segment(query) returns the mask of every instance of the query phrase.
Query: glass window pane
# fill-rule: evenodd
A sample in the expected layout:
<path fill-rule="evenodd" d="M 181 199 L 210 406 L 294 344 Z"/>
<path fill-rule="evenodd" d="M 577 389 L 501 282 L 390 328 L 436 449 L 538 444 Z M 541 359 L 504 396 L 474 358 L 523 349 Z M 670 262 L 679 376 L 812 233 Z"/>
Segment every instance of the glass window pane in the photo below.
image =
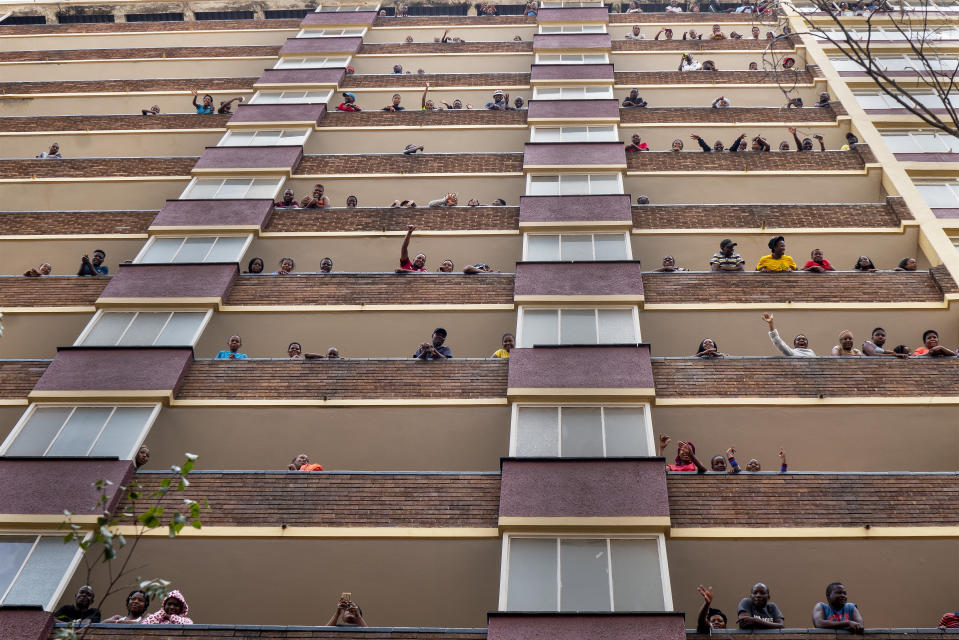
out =
<path fill-rule="evenodd" d="M 561 344 L 597 344 L 595 311 L 591 309 L 581 310 L 563 309 L 561 313 Z"/>
<path fill-rule="evenodd" d="M 592 235 L 574 235 L 568 234 L 561 236 L 562 244 L 562 261 L 593 261 L 593 256 Z"/>
<path fill-rule="evenodd" d="M 82 345 L 89 346 L 115 346 L 120 336 L 132 319 L 135 314 L 128 312 L 111 312 L 103 314 L 92 328 L 82 343 Z"/>
<path fill-rule="evenodd" d="M 176 312 L 156 341 L 155 346 L 193 346 L 196 334 L 206 314 L 205 312 Z"/>
<path fill-rule="evenodd" d="M 558 409 L 554 407 L 518 407 L 517 414 L 516 455 L 527 457 L 555 457 L 559 456 L 558 443 Z"/>
<path fill-rule="evenodd" d="M 560 259 L 559 244 L 559 235 L 527 235 L 527 253 L 526 260 L 531 261 L 556 261 Z"/>
<path fill-rule="evenodd" d="M 173 258 L 183 241 L 183 237 L 158 237 L 153 242 L 141 260 L 144 263 L 169 263 Z"/>
<path fill-rule="evenodd" d="M 562 539 L 560 547 L 560 555 L 561 611 L 611 611 L 606 540 L 602 539 L 579 540 L 575 539 Z"/>
<path fill-rule="evenodd" d="M 589 193 L 588 182 L 588 176 L 584 174 L 569 174 L 561 176 L 561 195 L 585 195 Z"/>
<path fill-rule="evenodd" d="M 36 547 L 3 603 L 5 605 L 35 605 L 46 606 L 53 597 L 56 589 L 77 552 L 77 547 L 72 544 L 65 544 L 60 536 L 42 536 Z"/>
<path fill-rule="evenodd" d="M 633 321 L 633 314 L 631 309 L 604 309 L 599 311 L 599 344 L 637 343 Z"/>
<path fill-rule="evenodd" d="M 47 454 L 49 456 L 74 456 L 79 457 L 86 456 L 93 445 L 100 431 L 113 409 L 112 407 L 78 407 L 69 420 Z"/>
<path fill-rule="evenodd" d="M 613 142 L 617 141 L 616 131 L 614 126 L 591 126 L 589 129 L 589 140 L 596 142 Z"/>
<path fill-rule="evenodd" d="M 548 345 L 559 344 L 557 317 L 558 312 L 554 310 L 525 310 L 523 317 L 523 342 L 522 347 L 531 347 L 535 345 Z"/>
<path fill-rule="evenodd" d="M 535 87 L 535 93 L 536 97 L 540 98 L 549 99 L 554 99 L 558 98 L 561 94 L 560 88 L 554 87 Z"/>
<path fill-rule="evenodd" d="M 71 411 L 73 407 L 42 407 L 35 410 L 5 454 L 7 456 L 42 456 L 58 432 Z"/>
<path fill-rule="evenodd" d="M 587 127 L 562 127 L 563 141 L 566 142 L 585 142 L 588 140 L 587 131 Z"/>
<path fill-rule="evenodd" d="M 558 142 L 561 140 L 560 133 L 560 128 L 552 127 L 536 127 L 534 133 L 535 133 L 534 142 Z"/>
<path fill-rule="evenodd" d="M 143 430 L 153 411 L 153 407 L 117 407 L 94 447 L 88 455 L 93 456 L 114 456 L 120 459 L 130 459 L 133 448 Z"/>
<path fill-rule="evenodd" d="M 597 407 L 563 407 L 562 412 L 562 442 L 561 451 L 562 457 L 603 457 L 601 414 L 601 409 Z"/>
<path fill-rule="evenodd" d="M 594 234 L 595 260 L 625 260 L 631 257 L 627 255 L 625 235 L 619 234 Z"/>
<path fill-rule="evenodd" d="M 507 610 L 518 611 L 557 611 L 556 592 L 557 588 L 556 579 L 557 543 L 555 539 L 538 539 L 512 538 L 509 543 L 509 569 L 507 593 Z"/>
<path fill-rule="evenodd" d="M 886 144 L 893 153 L 914 153 L 922 151 L 917 144 L 909 135 L 886 135 L 882 137 Z"/>
<path fill-rule="evenodd" d="M 938 137 L 947 148 L 949 153 L 959 153 L 959 138 L 949 135 L 942 134 L 938 136 Z"/>
<path fill-rule="evenodd" d="M 947 185 L 941 184 L 918 184 L 917 187 L 924 200 L 930 208 L 953 208 L 959 206 L 959 204 L 953 192 Z"/>
<path fill-rule="evenodd" d="M 559 195 L 559 180 L 558 176 L 531 176 L 528 185 L 528 195 Z"/>
<path fill-rule="evenodd" d="M 256 132 L 254 131 L 231 131 L 224 142 L 224 146 L 245 146 L 251 144 L 255 136 Z"/>
<path fill-rule="evenodd" d="M 245 197 L 252 199 L 272 199 L 277 191 L 278 181 L 271 179 L 254 179 L 253 183 Z"/>
<path fill-rule="evenodd" d="M 5 593 L 11 582 L 19 571 L 35 540 L 35 536 L 5 536 L 0 539 L 0 595 Z"/>
<path fill-rule="evenodd" d="M 616 611 L 663 611 L 665 606 L 657 540 L 649 539 L 637 540 L 611 540 L 613 576 L 613 589 Z"/>
<path fill-rule="evenodd" d="M 174 261 L 176 263 L 193 263 L 202 262 L 215 240 L 215 237 L 187 237 L 183 245 Z"/>
<path fill-rule="evenodd" d="M 606 443 L 606 457 L 640 457 L 654 455 L 649 449 L 643 409 L 638 407 L 626 408 L 604 408 L 605 415 Z"/>
<path fill-rule="evenodd" d="M 221 180 L 211 179 L 200 179 L 195 182 L 186 197 L 193 199 L 208 199 L 214 197 L 220 185 Z"/>
<path fill-rule="evenodd" d="M 157 336 L 169 317 L 170 312 L 140 312 L 134 320 L 130 327 L 119 342 L 118 346 L 152 346 Z"/>
<path fill-rule="evenodd" d="M 590 194 L 606 194 L 621 193 L 621 189 L 617 175 L 590 175 Z"/>
<path fill-rule="evenodd" d="M 866 95 L 858 94 L 855 97 L 858 103 L 865 109 L 883 109 L 887 107 L 884 99 L 881 96 L 873 94 Z"/>
<path fill-rule="evenodd" d="M 217 193 L 216 198 L 221 199 L 240 199 L 245 197 L 251 182 L 249 179 L 227 179 L 223 181 L 223 185 Z"/>
<path fill-rule="evenodd" d="M 238 262 L 247 239 L 247 237 L 241 236 L 232 236 L 228 237 L 219 237 L 205 260 L 207 262 Z"/>

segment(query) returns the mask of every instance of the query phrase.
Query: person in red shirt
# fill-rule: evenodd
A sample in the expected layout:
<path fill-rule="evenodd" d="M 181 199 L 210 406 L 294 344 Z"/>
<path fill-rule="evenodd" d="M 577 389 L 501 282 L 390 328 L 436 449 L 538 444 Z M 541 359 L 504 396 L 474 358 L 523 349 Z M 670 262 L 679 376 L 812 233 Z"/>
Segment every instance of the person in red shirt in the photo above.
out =
<path fill-rule="evenodd" d="M 344 102 L 342 102 L 337 106 L 337 110 L 342 111 L 350 111 L 348 112 L 362 111 L 361 107 L 355 104 L 356 96 L 350 92 L 343 92 Z"/>
<path fill-rule="evenodd" d="M 400 268 L 396 272 L 405 272 L 409 271 L 420 272 L 426 272 L 425 263 L 426 265 L 426 255 L 422 253 L 417 254 L 411 262 L 409 257 L 408 250 L 412 234 L 415 229 L 415 225 L 408 225 L 408 230 L 401 247 Z"/>
<path fill-rule="evenodd" d="M 831 265 L 829 261 L 824 258 L 822 250 L 817 248 L 811 252 L 811 260 L 807 261 L 801 270 L 804 271 L 820 273 L 835 270 Z"/>
<path fill-rule="evenodd" d="M 680 441 L 678 444 L 678 454 L 675 460 L 675 464 L 666 464 L 666 471 L 694 472 L 701 473 L 706 472 L 706 468 L 698 459 L 695 454 L 695 447 L 693 443 L 686 441 Z M 659 455 L 663 456 L 666 448 L 671 441 L 671 437 L 666 434 L 661 434 L 659 446 Z"/>
<path fill-rule="evenodd" d="M 294 458 L 288 468 L 288 470 L 295 471 L 323 471 L 323 465 L 310 463 L 308 456 L 305 454 L 300 454 Z"/>

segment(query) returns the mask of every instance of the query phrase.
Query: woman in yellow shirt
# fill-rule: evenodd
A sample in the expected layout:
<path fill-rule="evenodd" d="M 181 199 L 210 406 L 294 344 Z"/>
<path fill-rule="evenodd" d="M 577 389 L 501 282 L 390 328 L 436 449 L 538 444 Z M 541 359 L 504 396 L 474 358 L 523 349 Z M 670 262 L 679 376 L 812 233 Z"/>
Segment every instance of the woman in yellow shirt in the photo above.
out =
<path fill-rule="evenodd" d="M 783 236 L 778 236 L 773 238 L 767 243 L 772 253 L 762 257 L 757 265 L 756 270 L 764 272 L 777 272 L 794 271 L 798 268 L 794 260 L 791 256 L 785 255 L 785 240 Z"/>
<path fill-rule="evenodd" d="M 508 359 L 511 350 L 515 345 L 515 337 L 510 333 L 506 333 L 502 339 L 502 347 L 493 353 L 491 357 L 496 358 L 504 358 Z"/>

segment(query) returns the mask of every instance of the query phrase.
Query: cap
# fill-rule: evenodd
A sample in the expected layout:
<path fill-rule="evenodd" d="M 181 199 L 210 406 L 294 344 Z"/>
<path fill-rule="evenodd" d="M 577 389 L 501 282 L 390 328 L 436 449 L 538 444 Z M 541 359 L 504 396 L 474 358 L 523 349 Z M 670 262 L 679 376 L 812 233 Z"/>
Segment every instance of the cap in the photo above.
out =
<path fill-rule="evenodd" d="M 500 95 L 504 95 L 504 92 L 501 90 L 496 90 L 493 92 L 493 96 Z"/>
<path fill-rule="evenodd" d="M 354 99 L 355 101 L 356 97 L 354 93 L 350 92 L 344 92 L 343 95 L 345 97 L 349 97 Z"/>
<path fill-rule="evenodd" d="M 720 243 L 720 247 L 723 248 L 729 246 L 737 246 L 738 243 L 734 242 L 730 239 L 726 238 L 727 239 L 723 239 Z"/>

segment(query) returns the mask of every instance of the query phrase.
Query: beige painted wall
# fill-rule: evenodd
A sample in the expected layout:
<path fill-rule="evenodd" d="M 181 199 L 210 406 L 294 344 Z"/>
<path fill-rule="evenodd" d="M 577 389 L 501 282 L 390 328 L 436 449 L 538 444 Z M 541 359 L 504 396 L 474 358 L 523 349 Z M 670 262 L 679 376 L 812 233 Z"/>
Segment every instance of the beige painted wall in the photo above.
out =
<path fill-rule="evenodd" d="M 494 68 L 498 74 L 511 72 L 528 73 L 534 58 L 532 52 L 515 54 L 485 55 L 472 53 L 468 54 L 406 54 L 360 55 L 354 56 L 351 62 L 355 69 L 355 74 L 389 74 L 395 64 L 401 64 L 404 72 L 408 70 L 415 74 L 420 67 L 427 73 L 481 73 Z"/>
<path fill-rule="evenodd" d="M 57 347 L 72 345 L 93 314 L 67 313 L 43 314 L 23 314 L 6 312 L 3 317 L 4 335 L 0 342 L 0 358 L 53 358 L 56 354 Z"/>
<path fill-rule="evenodd" d="M 448 37 L 458 37 L 469 43 L 476 42 L 512 42 L 515 35 L 520 35 L 524 41 L 530 41 L 537 30 L 536 25 L 483 26 L 452 26 L 448 33 Z M 405 28 L 371 28 L 364 37 L 364 42 L 368 44 L 389 43 L 403 43 L 407 35 L 412 35 L 416 43 L 430 43 L 443 35 L 446 29 L 439 27 L 409 27 Z"/>
<path fill-rule="evenodd" d="M 343 205 L 348 195 L 357 194 L 360 206 L 388 206 L 395 200 L 411 199 L 423 207 L 431 200 L 440 198 L 450 191 L 457 191 L 461 203 L 466 204 L 470 198 L 475 198 L 485 205 L 497 198 L 504 198 L 509 206 L 518 206 L 520 197 L 525 191 L 525 177 L 520 175 L 476 176 L 468 175 L 454 176 L 424 177 L 420 175 L 411 175 L 400 177 L 380 177 L 370 175 L 361 177 L 337 178 L 321 177 L 317 179 L 298 178 L 287 182 L 284 188 L 293 188 L 298 197 L 302 194 L 311 192 L 316 181 L 325 185 L 325 193 L 332 201 Z"/>
<path fill-rule="evenodd" d="M 880 171 L 873 171 L 868 175 L 856 174 L 848 175 L 804 175 L 800 173 L 762 176 L 758 181 L 753 174 L 737 173 L 729 175 L 703 174 L 695 176 L 695 189 L 690 189 L 690 175 L 627 175 L 624 179 L 625 192 L 632 194 L 634 203 L 637 195 L 645 193 L 653 204 L 721 204 L 781 202 L 800 203 L 875 202 L 881 201 L 883 195 L 880 191 Z"/>
<path fill-rule="evenodd" d="M 686 626 L 695 628 L 695 618 L 702 601 L 696 592 L 696 585 L 713 585 L 714 605 L 723 610 L 733 622 L 740 598 L 747 597 L 753 584 L 760 581 L 768 584 L 772 600 L 781 608 L 787 627 L 812 627 L 811 614 L 816 603 L 824 599 L 826 585 L 834 581 L 844 581 L 850 600 L 858 605 L 867 627 L 934 628 L 942 613 L 955 610 L 955 577 L 959 568 L 956 540 L 784 541 L 672 541 L 667 546 L 675 609 L 687 611 Z"/>
<path fill-rule="evenodd" d="M 35 81 L 39 78 L 45 81 L 57 81 L 117 79 L 186 78 L 238 77 L 259 76 L 265 68 L 272 68 L 276 58 L 268 57 L 234 59 L 222 58 L 192 59 L 187 60 L 171 58 L 136 61 L 128 60 L 21 63 L 0 63 L 0 75 L 7 81 Z"/>
<path fill-rule="evenodd" d="M 350 90 L 357 95 L 357 102 L 364 110 L 379 110 L 391 103 L 392 97 L 396 92 L 401 95 L 401 105 L 410 110 L 420 110 L 422 93 L 425 86 L 425 81 L 417 87 L 413 88 L 392 89 Z M 470 103 L 476 109 L 485 109 L 485 104 L 492 101 L 492 94 L 496 87 L 490 88 L 462 88 L 452 89 L 441 87 L 431 88 L 428 98 L 451 103 L 458 97 L 465 106 Z M 532 96 L 531 88 L 515 89 L 504 86 L 503 91 L 509 94 L 511 103 L 517 97 L 523 97 L 527 102 Z M 334 93 L 327 108 L 334 109 L 342 100 L 341 93 Z M 415 72 L 418 67 L 407 67 L 404 62 L 404 69 L 408 68 Z M 522 148 L 517 146 L 509 150 L 518 151 Z M 462 69 L 462 62 L 458 72 L 467 73 Z M 468 147 L 462 147 L 460 151 L 465 151 Z M 425 70 L 429 72 L 437 72 L 430 69 Z M 528 73 L 529 64 L 526 69 Z"/>
<path fill-rule="evenodd" d="M 784 107 L 787 101 L 782 92 L 776 85 L 761 85 L 732 87 L 727 85 L 707 86 L 688 86 L 664 85 L 654 87 L 646 86 L 640 87 L 640 95 L 648 102 L 650 107 L 675 107 L 680 106 L 709 107 L 715 99 L 722 95 L 730 101 L 731 106 L 746 107 Z M 797 88 L 793 96 L 802 97 L 804 104 L 811 105 L 817 101 L 819 93 L 826 88 L 824 84 L 818 86 L 802 86 Z M 622 102 L 631 87 L 617 85 L 615 95 Z"/>
<path fill-rule="evenodd" d="M 75 275 L 79 269 L 81 256 L 85 254 L 91 255 L 95 249 L 103 249 L 107 254 L 106 264 L 114 274 L 118 264 L 125 260 L 132 260 L 146 241 L 142 238 L 105 240 L 92 237 L 79 239 L 60 240 L 44 239 L 16 240 L 0 240 L 0 275 L 20 275 L 29 268 L 38 266 L 42 262 L 49 262 L 53 269 L 52 275 Z M 0 308 L 5 304 L 0 301 Z"/>
<path fill-rule="evenodd" d="M 794 152 L 796 145 L 786 123 L 775 123 L 757 126 L 746 126 L 734 123 L 730 123 L 719 126 L 710 123 L 675 126 L 650 125 L 642 127 L 622 126 L 620 130 L 620 140 L 630 141 L 632 135 L 638 133 L 649 146 L 651 151 L 670 151 L 673 139 L 681 139 L 684 144 L 684 152 L 703 153 L 698 143 L 689 136 L 692 134 L 700 135 L 711 147 L 717 139 L 722 141 L 728 151 L 739 135 L 746 133 L 747 146 L 754 136 L 760 135 L 777 151 L 780 141 L 787 141 Z M 800 139 L 818 134 L 823 135 L 827 150 L 837 150 L 846 143 L 844 136 L 849 127 L 841 126 L 813 126 L 802 124 L 796 127 Z M 814 147 L 818 151 L 818 144 L 814 139 Z M 783 115 L 789 118 L 788 111 Z"/>
<path fill-rule="evenodd" d="M 507 407 L 460 407 L 241 408 L 164 408 L 145 443 L 151 448 L 151 461 L 148 468 L 161 470 L 182 462 L 185 451 L 198 454 L 197 469 L 284 470 L 295 456 L 304 452 L 327 470 L 402 471 L 499 471 L 499 459 L 508 452 L 509 411 Z M 0 412 L 0 429 L 7 420 L 11 428 L 19 417 L 19 411 L 11 411 L 9 418 Z"/>
<path fill-rule="evenodd" d="M 674 33 L 674 40 L 681 40 L 683 32 L 687 31 L 691 26 L 699 33 L 709 34 L 712 25 L 705 21 L 694 23 L 663 23 L 647 24 L 641 14 L 634 17 L 635 23 L 609 25 L 608 29 L 613 39 L 623 39 L 627 33 L 631 33 L 632 24 L 640 24 L 641 32 L 648 39 L 653 39 L 660 28 L 671 28 Z M 749 39 L 752 26 L 757 23 L 746 21 L 733 23 L 724 21 L 720 24 L 722 32 L 728 36 L 734 30 Z M 779 29 L 776 25 L 759 23 L 761 31 L 761 37 L 765 37 L 765 32 L 771 30 L 778 33 Z"/>
<path fill-rule="evenodd" d="M 8 51 L 100 49 L 154 47 L 208 47 L 227 46 L 282 45 L 288 37 L 294 37 L 299 29 L 216 30 L 174 31 L 150 31 L 150 24 L 142 24 L 144 32 L 137 33 L 121 32 L 98 32 L 86 34 L 56 34 L 0 35 L 0 50 Z"/>
<path fill-rule="evenodd" d="M 678 71 L 683 51 L 671 51 L 662 53 L 636 52 L 614 52 L 611 56 L 611 61 L 618 72 L 639 71 Z M 712 59 L 718 71 L 747 71 L 750 62 L 755 62 L 763 69 L 763 51 L 728 52 L 718 51 L 701 51 L 693 53 L 693 58 L 701 63 Z M 770 64 L 781 56 L 788 55 L 796 59 L 796 68 L 805 68 L 803 52 L 777 53 L 774 59 L 771 55 L 768 59 Z M 709 75 L 703 72 L 703 83 L 709 82 Z M 709 25 L 695 25 L 694 28 L 701 26 L 707 30 Z M 657 30 L 651 32 L 654 37 Z"/>
<path fill-rule="evenodd" d="M 201 154 L 205 146 L 214 146 L 225 132 L 225 128 L 214 131 L 195 130 L 179 132 L 158 130 L 130 133 L 96 132 L 75 133 L 51 132 L 0 135 L 4 158 L 33 158 L 48 147 L 51 141 L 58 142 L 65 157 L 69 158 L 114 157 L 128 157 L 173 156 L 191 153 Z"/>
<path fill-rule="evenodd" d="M 177 199 L 190 180 L 185 178 L 170 180 L 129 180 L 46 181 L 40 182 L 24 181 L 0 183 L 0 199 L 5 209 L 19 211 L 42 211 L 61 210 L 65 203 L 78 210 L 157 210 L 163 206 L 165 199 Z"/>
<path fill-rule="evenodd" d="M 58 96 L 40 95 L 33 97 L 0 97 L 0 116 L 71 115 L 130 114 L 140 115 L 142 109 L 158 105 L 163 113 L 195 113 L 191 103 L 190 87 L 185 87 L 179 92 L 135 92 L 114 95 L 91 93 Z M 243 96 L 246 101 L 254 94 L 250 89 L 241 91 L 217 92 L 213 94 L 216 102 L 238 96 Z M 211 92 L 198 85 L 197 90 L 202 94 Z M 262 71 L 256 71 L 250 77 L 262 75 Z"/>
<path fill-rule="evenodd" d="M 407 145 L 413 143 L 424 146 L 426 152 L 460 153 L 465 152 L 521 152 L 530 135 L 528 127 L 524 126 L 512 129 L 472 128 L 453 128 L 440 124 L 433 128 L 415 127 L 397 130 L 382 128 L 361 131 L 320 129 L 312 134 L 305 145 L 305 154 L 394 153 L 402 151 Z M 420 96 L 405 96 L 409 101 L 409 109 L 419 108 Z M 435 101 L 442 100 L 452 103 L 453 98 L 442 93 L 429 97 Z M 416 125 L 431 125 L 430 114 L 424 114 Z M 372 103 L 367 102 L 361 106 L 374 110 L 383 106 L 378 102 Z M 338 104 L 341 96 L 337 94 L 331 102 Z"/>

